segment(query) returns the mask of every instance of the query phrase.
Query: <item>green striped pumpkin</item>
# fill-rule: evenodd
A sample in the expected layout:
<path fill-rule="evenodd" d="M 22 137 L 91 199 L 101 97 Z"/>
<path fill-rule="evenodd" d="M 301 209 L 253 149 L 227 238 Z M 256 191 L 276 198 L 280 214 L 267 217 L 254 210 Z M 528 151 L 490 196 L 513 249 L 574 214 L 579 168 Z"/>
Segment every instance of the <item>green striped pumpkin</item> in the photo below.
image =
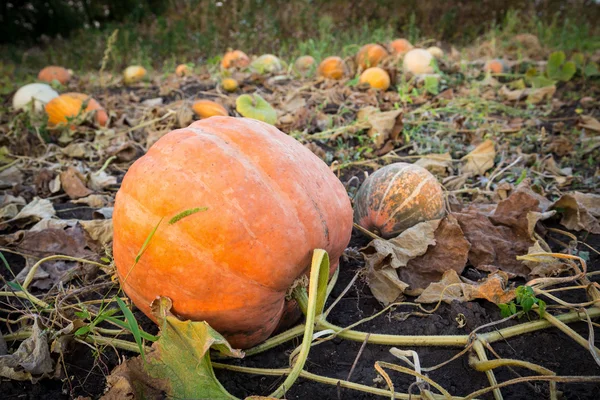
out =
<path fill-rule="evenodd" d="M 435 177 L 427 170 L 417 165 L 406 163 L 394 163 L 377 170 L 366 179 L 356 194 L 354 202 L 354 221 L 364 228 L 385 238 L 393 237 L 420 222 L 442 218 L 445 213 L 443 189 Z"/>

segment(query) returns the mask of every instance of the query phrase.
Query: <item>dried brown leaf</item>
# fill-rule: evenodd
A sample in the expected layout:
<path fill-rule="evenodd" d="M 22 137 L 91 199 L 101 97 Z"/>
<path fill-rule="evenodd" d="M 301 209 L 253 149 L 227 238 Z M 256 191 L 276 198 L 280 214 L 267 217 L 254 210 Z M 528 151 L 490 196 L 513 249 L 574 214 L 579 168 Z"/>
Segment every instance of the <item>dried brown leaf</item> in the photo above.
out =
<path fill-rule="evenodd" d="M 593 214 L 597 214 L 600 207 L 600 196 L 596 195 L 586 195 L 582 193 L 578 194 L 574 193 L 566 193 L 549 207 L 555 210 L 562 215 L 560 223 L 568 229 L 577 231 L 584 230 L 596 234 L 600 234 L 600 222 Z M 592 210 L 588 211 L 588 206 Z"/>
<path fill-rule="evenodd" d="M 383 147 L 385 143 L 389 141 L 393 142 L 397 141 L 403 128 L 402 115 L 402 111 L 401 109 L 382 112 L 377 108 L 369 106 L 359 110 L 357 114 L 357 119 L 359 122 L 366 122 L 370 127 L 368 133 L 369 137 L 373 138 L 377 149 Z"/>
<path fill-rule="evenodd" d="M 60 177 L 61 181 L 61 185 L 66 194 L 72 199 L 75 199 L 87 196 L 93 192 L 85 186 L 85 179 L 83 175 L 74 167 L 70 166 L 65 171 L 61 172 Z"/>
<path fill-rule="evenodd" d="M 496 155 L 495 144 L 490 138 L 479 145 L 468 154 L 461 159 L 467 163 L 462 167 L 461 172 L 470 176 L 477 175 L 483 175 L 488 170 L 494 166 L 494 159 Z"/>

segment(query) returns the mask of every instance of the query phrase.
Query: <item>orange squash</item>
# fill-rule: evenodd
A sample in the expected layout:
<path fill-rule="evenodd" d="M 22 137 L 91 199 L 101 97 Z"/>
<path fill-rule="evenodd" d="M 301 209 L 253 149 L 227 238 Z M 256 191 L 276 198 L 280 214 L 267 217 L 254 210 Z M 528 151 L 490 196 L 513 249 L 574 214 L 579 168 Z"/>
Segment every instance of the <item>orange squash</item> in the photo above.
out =
<path fill-rule="evenodd" d="M 238 89 L 239 85 L 236 79 L 232 78 L 224 78 L 221 82 L 221 87 L 228 92 L 234 92 Z"/>
<path fill-rule="evenodd" d="M 189 76 L 193 73 L 192 72 L 190 68 L 187 64 L 181 64 L 177 66 L 175 72 L 176 76 L 182 77 Z"/>
<path fill-rule="evenodd" d="M 396 39 L 392 41 L 389 45 L 393 53 L 398 54 L 403 54 L 407 52 L 413 48 L 413 46 L 407 39 L 401 38 L 400 39 Z"/>
<path fill-rule="evenodd" d="M 151 318 L 150 304 L 158 296 L 169 296 L 173 301 L 173 312 L 182 319 L 205 320 L 236 348 L 248 348 L 265 340 L 275 329 L 286 307 L 285 293 L 295 281 L 309 270 L 313 250 L 319 247 L 328 251 L 333 272 L 349 241 L 352 228 L 352 210 L 345 188 L 324 162 L 296 140 L 268 124 L 252 119 L 228 117 L 214 117 L 194 123 L 187 128 L 172 131 L 161 138 L 128 171 L 116 196 L 113 217 L 114 231 L 113 252 L 119 278 L 125 292 L 138 307 Z M 164 221 L 159 225 L 139 261 L 135 264 L 136 255 L 162 217 Z M 205 210 L 184 217 L 172 224 L 168 221 L 182 212 L 199 207 Z"/>
<path fill-rule="evenodd" d="M 73 118 L 83 112 L 95 111 L 95 120 L 98 125 L 102 126 L 106 126 L 108 119 L 108 114 L 100 104 L 88 95 L 81 93 L 72 92 L 63 94 L 53 99 L 46 104 L 45 109 L 48 116 L 48 120 L 49 126 L 56 126 L 68 123 L 68 119 Z M 83 110 L 83 106 L 87 101 L 87 107 Z"/>
<path fill-rule="evenodd" d="M 135 66 L 130 66 L 125 69 L 123 73 L 123 82 L 127 85 L 133 84 L 141 81 L 146 78 L 147 74 L 147 70 L 143 67 L 138 65 L 133 65 Z"/>
<path fill-rule="evenodd" d="M 193 103 L 192 108 L 196 115 L 201 118 L 208 118 L 214 116 L 228 116 L 229 114 L 227 110 L 220 104 L 210 100 L 198 100 Z"/>
<path fill-rule="evenodd" d="M 228 51 L 224 56 L 221 62 L 221 66 L 225 69 L 229 69 L 234 67 L 239 68 L 244 68 L 250 65 L 250 59 L 243 51 L 239 50 L 234 50 L 232 51 Z"/>
<path fill-rule="evenodd" d="M 294 71 L 298 74 L 302 76 L 307 76 L 315 66 L 315 59 L 309 55 L 305 55 L 307 56 L 302 56 L 297 59 L 294 64 Z"/>
<path fill-rule="evenodd" d="M 484 66 L 484 71 L 486 72 L 490 72 L 494 74 L 500 74 L 506 71 L 507 69 L 504 60 L 496 59 L 492 59 L 494 60 L 488 60 Z"/>
<path fill-rule="evenodd" d="M 64 85 L 67 84 L 71 77 L 71 73 L 66 69 L 62 67 L 58 66 L 47 66 L 40 71 L 38 75 L 38 80 L 51 83 L 53 80 L 57 80 L 59 82 Z"/>
<path fill-rule="evenodd" d="M 427 170 L 417 165 L 406 163 L 394 163 L 377 170 L 366 179 L 356 194 L 354 204 L 354 219 L 356 223 L 368 230 L 376 233 L 385 238 L 393 237 L 420 222 L 442 218 L 445 212 L 443 190 L 435 177 Z"/>
<path fill-rule="evenodd" d="M 383 58 L 389 55 L 388 51 L 382 46 L 378 44 L 366 44 L 361 48 L 357 54 L 356 58 L 356 62 L 359 67 L 363 70 L 368 68 L 377 66 Z"/>
<path fill-rule="evenodd" d="M 377 67 L 373 67 L 367 69 L 361 74 L 359 79 L 359 83 L 368 83 L 372 88 L 381 90 L 385 91 L 389 88 L 390 84 L 390 77 L 388 73 L 384 69 Z"/>
<path fill-rule="evenodd" d="M 346 74 L 346 68 L 344 62 L 340 57 L 335 56 L 331 56 L 326 58 L 320 63 L 317 71 L 318 75 L 325 78 L 330 79 L 338 80 L 343 78 Z"/>

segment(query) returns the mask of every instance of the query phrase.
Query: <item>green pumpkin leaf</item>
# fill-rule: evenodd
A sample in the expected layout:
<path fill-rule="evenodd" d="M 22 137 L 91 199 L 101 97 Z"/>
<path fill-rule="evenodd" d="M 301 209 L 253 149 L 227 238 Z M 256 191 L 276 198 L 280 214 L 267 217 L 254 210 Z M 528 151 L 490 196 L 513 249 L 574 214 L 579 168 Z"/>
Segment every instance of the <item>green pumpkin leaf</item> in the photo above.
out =
<path fill-rule="evenodd" d="M 425 90 L 429 93 L 433 95 L 435 95 L 439 94 L 439 81 L 438 77 L 434 76 L 426 76 L 425 79 L 424 84 Z"/>
<path fill-rule="evenodd" d="M 564 51 L 559 51 L 552 53 L 549 57 L 546 70 L 547 74 L 550 79 L 557 79 L 556 77 L 560 75 L 560 67 L 564 62 L 566 58 Z"/>
<path fill-rule="evenodd" d="M 135 391 L 134 399 L 183 398 L 228 399 L 236 399 L 218 381 L 214 373 L 210 358 L 210 348 L 226 355 L 240 358 L 244 355 L 241 351 L 232 349 L 225 339 L 205 322 L 181 321 L 171 314 L 172 301 L 165 297 L 160 297 L 152 303 L 153 313 L 161 329 L 161 335 L 146 355 L 146 363 L 139 357 L 130 359 L 116 368 L 107 379 L 108 382 L 118 382 L 123 380 Z M 113 395 L 119 396 L 119 386 L 113 383 L 106 397 L 111 398 L 111 390 Z"/>
<path fill-rule="evenodd" d="M 585 62 L 583 53 L 574 53 L 571 57 L 571 61 L 575 64 L 578 69 L 582 70 Z"/>
<path fill-rule="evenodd" d="M 566 82 L 570 80 L 575 74 L 577 69 L 575 63 L 570 61 L 567 61 L 562 67 L 559 74 L 558 79 L 564 82 Z"/>
<path fill-rule="evenodd" d="M 521 300 L 521 305 L 523 309 L 523 311 L 528 312 L 530 311 L 534 303 L 534 299 L 530 297 L 527 297 Z"/>
<path fill-rule="evenodd" d="M 600 76 L 600 70 L 597 63 L 593 62 L 589 62 L 585 67 L 583 71 L 584 76 L 588 78 Z"/>
<path fill-rule="evenodd" d="M 273 125 L 277 122 L 277 114 L 275 110 L 267 101 L 257 94 L 250 95 L 248 94 L 240 95 L 236 100 L 236 109 L 238 113 L 245 117 L 255 119 Z"/>
<path fill-rule="evenodd" d="M 540 76 L 535 77 L 530 79 L 530 80 L 532 84 L 533 88 L 537 89 L 552 86 L 556 84 L 556 81 L 553 80 L 540 75 Z"/>

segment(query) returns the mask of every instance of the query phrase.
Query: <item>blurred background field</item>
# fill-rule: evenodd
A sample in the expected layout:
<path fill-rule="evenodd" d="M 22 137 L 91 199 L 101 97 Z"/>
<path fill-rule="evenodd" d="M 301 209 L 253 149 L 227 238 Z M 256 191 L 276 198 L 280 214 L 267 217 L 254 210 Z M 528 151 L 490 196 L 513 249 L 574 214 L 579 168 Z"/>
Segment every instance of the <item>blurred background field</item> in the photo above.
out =
<path fill-rule="evenodd" d="M 355 53 L 359 45 L 370 42 L 387 41 L 397 36 L 405 37 L 413 43 L 450 44 L 458 47 L 483 45 L 492 46 L 492 52 L 499 51 L 507 40 L 518 33 L 534 33 L 546 49 L 593 52 L 600 48 L 600 3 L 590 0 L 484 0 L 480 1 L 390 0 L 327 1 L 323 0 L 168 0 L 32 0 L 25 2 L 11 0 L 0 3 L 0 73 L 6 83 L 15 79 L 13 75 L 25 76 L 46 65 L 64 65 L 76 71 L 99 70 L 108 38 L 115 29 L 120 29 L 111 53 L 109 69 L 120 70 L 130 64 L 139 64 L 152 69 L 172 69 L 178 62 L 213 63 L 228 48 L 239 48 L 250 54 L 274 53 L 285 59 L 309 53 L 318 60 L 333 54 L 345 56 Z"/>

